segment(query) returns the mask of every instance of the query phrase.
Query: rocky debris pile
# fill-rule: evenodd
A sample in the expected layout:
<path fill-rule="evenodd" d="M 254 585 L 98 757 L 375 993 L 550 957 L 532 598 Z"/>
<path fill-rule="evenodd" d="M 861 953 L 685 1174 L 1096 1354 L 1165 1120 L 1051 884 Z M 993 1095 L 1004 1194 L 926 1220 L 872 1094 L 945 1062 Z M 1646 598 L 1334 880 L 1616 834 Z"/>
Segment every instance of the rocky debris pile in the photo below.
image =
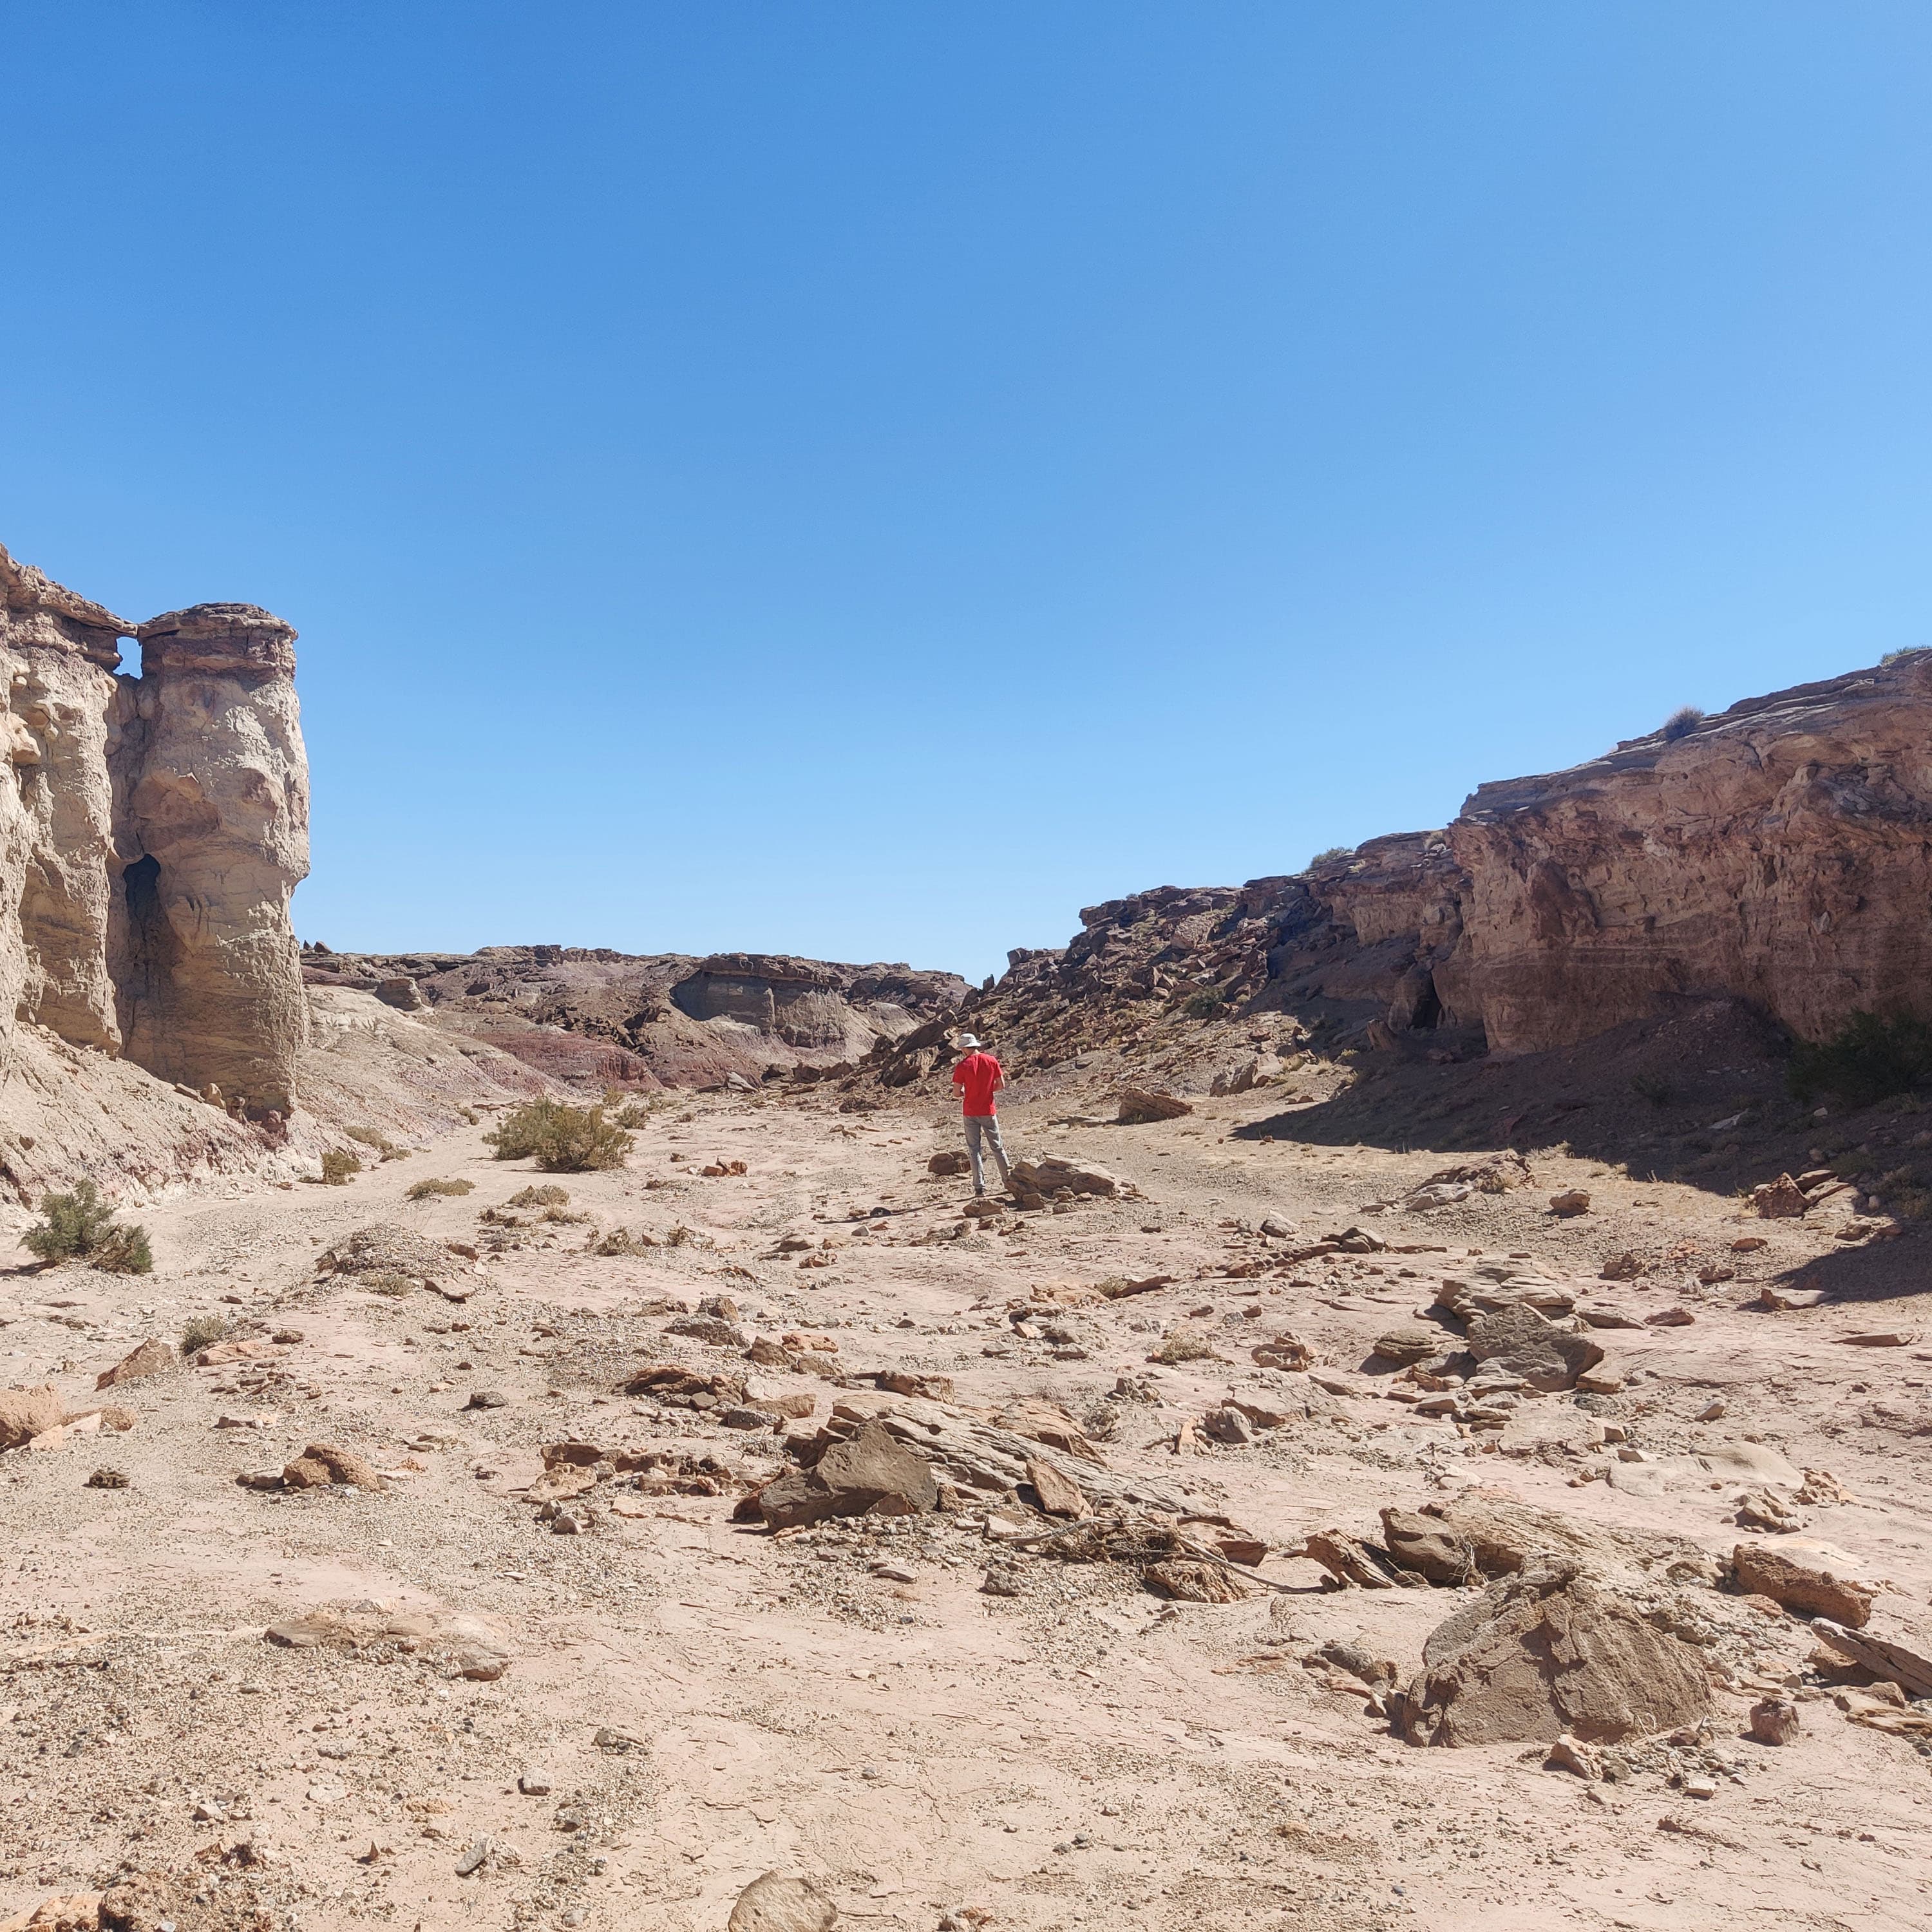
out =
<path fill-rule="evenodd" d="M 1035 1160 L 1022 1160 L 1012 1164 L 1010 1190 L 1022 1207 L 1036 1210 L 1052 1203 L 1069 1203 L 1083 1197 L 1108 1198 L 1133 1193 L 1112 1173 L 1099 1167 L 1058 1156 L 1046 1156 Z"/>
<path fill-rule="evenodd" d="M 971 1495 L 1006 1500 L 1040 1514 L 1062 1515 L 1154 1509 L 1178 1516 L 1184 1505 L 1161 1486 L 1108 1468 L 1100 1452 L 1065 1412 L 1036 1401 L 988 1414 L 908 1396 L 886 1405 L 836 1404 L 824 1428 L 786 1444 L 800 1471 L 778 1479 L 759 1493 L 758 1504 L 770 1526 L 868 1512 L 881 1505 L 889 1512 L 908 1502 L 920 1511 L 939 1507 L 941 1482 L 953 1490 L 956 1505 Z"/>
<path fill-rule="evenodd" d="M 480 1286 L 480 1272 L 474 1262 L 441 1244 L 400 1225 L 383 1222 L 359 1228 L 322 1251 L 314 1263 L 318 1276 L 337 1275 L 399 1281 L 430 1290 L 452 1301 L 467 1300 Z"/>
<path fill-rule="evenodd" d="M 488 1682 L 501 1678 L 514 1654 L 508 1640 L 496 1625 L 485 1619 L 440 1610 L 391 1609 L 365 1600 L 327 1603 L 267 1628 L 262 1634 L 270 1646 L 291 1650 L 329 1649 L 352 1654 L 363 1660 L 380 1663 L 400 1656 L 418 1658 L 446 1676 Z"/>
<path fill-rule="evenodd" d="M 1712 1708 L 1712 1687 L 1696 1649 L 1652 1624 L 1617 1597 L 1582 1576 L 1574 1566 L 1551 1565 L 1494 1586 L 1439 1625 L 1424 1644 L 1423 1670 L 1400 1695 L 1394 1721 L 1407 1742 L 1456 1746 L 1546 1739 L 1564 1732 L 1587 1742 L 1612 1743 L 1695 1722 Z"/>

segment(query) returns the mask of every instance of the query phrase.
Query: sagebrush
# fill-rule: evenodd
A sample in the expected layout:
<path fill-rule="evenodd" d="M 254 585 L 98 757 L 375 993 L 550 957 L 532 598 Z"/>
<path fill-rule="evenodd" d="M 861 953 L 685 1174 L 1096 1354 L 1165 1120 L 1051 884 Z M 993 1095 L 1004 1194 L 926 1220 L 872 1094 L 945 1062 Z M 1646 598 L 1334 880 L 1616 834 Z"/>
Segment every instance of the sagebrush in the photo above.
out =
<path fill-rule="evenodd" d="M 607 1118 L 602 1105 L 584 1108 L 541 1099 L 513 1108 L 484 1138 L 497 1160 L 532 1158 L 539 1170 L 556 1172 L 577 1172 L 613 1168 L 621 1166 L 633 1145 L 632 1134 Z"/>
<path fill-rule="evenodd" d="M 419 1201 L 436 1196 L 464 1196 L 474 1191 L 475 1183 L 466 1178 L 427 1178 L 414 1183 L 406 1191 L 406 1198 L 411 1201 Z"/>
<path fill-rule="evenodd" d="M 346 1150 L 332 1149 L 323 1153 L 321 1162 L 322 1181 L 328 1185 L 346 1186 L 352 1177 L 362 1172 L 362 1163 L 358 1156 Z"/>
<path fill-rule="evenodd" d="M 39 1207 L 44 1220 L 26 1232 L 22 1239 L 29 1251 L 46 1262 L 79 1258 L 109 1272 L 143 1274 L 152 1270 L 152 1260 L 146 1232 L 139 1226 L 116 1224 L 112 1208 L 100 1199 L 95 1183 L 84 1178 L 69 1192 L 44 1194 Z"/>

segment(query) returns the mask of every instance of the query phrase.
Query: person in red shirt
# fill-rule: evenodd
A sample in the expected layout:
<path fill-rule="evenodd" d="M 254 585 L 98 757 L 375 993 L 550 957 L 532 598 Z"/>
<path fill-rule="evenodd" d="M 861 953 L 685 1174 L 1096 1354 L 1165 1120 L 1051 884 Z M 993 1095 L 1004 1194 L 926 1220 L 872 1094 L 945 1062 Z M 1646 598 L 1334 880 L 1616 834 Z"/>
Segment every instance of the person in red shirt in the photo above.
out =
<path fill-rule="evenodd" d="M 1010 1190 L 1010 1170 L 996 1116 L 995 1094 L 1004 1084 L 1003 1070 L 996 1058 L 984 1050 L 974 1035 L 963 1034 L 956 1043 L 964 1055 L 952 1069 L 952 1083 L 962 1090 L 964 1124 L 975 1195 L 983 1198 L 986 1192 L 982 1150 L 982 1140 L 989 1147 L 999 1168 L 1003 1186 Z"/>

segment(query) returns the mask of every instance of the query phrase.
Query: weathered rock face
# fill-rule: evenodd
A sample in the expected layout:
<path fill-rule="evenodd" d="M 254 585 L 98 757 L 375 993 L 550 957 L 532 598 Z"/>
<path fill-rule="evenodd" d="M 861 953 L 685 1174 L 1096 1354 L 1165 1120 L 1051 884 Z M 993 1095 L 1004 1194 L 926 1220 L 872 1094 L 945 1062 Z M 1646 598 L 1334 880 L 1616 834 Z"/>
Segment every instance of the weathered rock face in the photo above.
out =
<path fill-rule="evenodd" d="M 1659 732 L 1568 772 L 1481 787 L 1448 834 L 1468 881 L 1463 896 L 1464 943 L 1451 972 L 1462 999 L 1480 1014 L 1492 1047 L 1524 1051 L 1570 1042 L 1652 1011 L 1658 994 L 1710 991 L 1744 995 L 1806 1038 L 1829 1034 L 1857 1007 L 1932 1014 L 1924 906 L 1932 886 L 1932 652 L 1913 652 L 1897 663 L 1742 702 L 1672 741 Z"/>
<path fill-rule="evenodd" d="M 1828 1036 L 1857 1008 L 1932 1016 L 1932 946 L 1922 909 L 1932 891 L 1932 650 L 1873 669 L 1745 701 L 1670 736 L 1661 730 L 1567 772 L 1482 786 L 1446 830 L 1382 837 L 1294 877 L 1261 878 L 1238 888 L 1162 888 L 1082 911 L 1082 930 L 1064 950 L 1016 952 L 998 985 L 968 998 L 956 1021 L 992 1038 L 1011 1065 L 1036 1066 L 1135 1037 L 1177 1012 L 1250 1019 L 1282 1012 L 1338 1040 L 1383 1048 L 1446 1028 L 1506 1052 L 1564 1046 L 1658 1012 L 1683 995 L 1741 998 L 1808 1039 Z M 944 1074 L 944 1054 L 906 1064 L 916 1036 L 876 1050 L 886 1086 Z"/>
<path fill-rule="evenodd" d="M 161 1076 L 203 1089 L 212 1082 L 256 1112 L 289 1108 L 306 1010 L 289 913 L 289 894 L 307 869 L 308 779 L 292 682 L 292 629 L 253 606 L 205 605 L 137 628 L 0 551 L 0 663 L 8 678 L 3 740 L 13 782 L 0 784 L 0 1012 L 74 1043 L 125 1055 Z M 143 675 L 117 677 L 119 637 L 143 638 Z"/>

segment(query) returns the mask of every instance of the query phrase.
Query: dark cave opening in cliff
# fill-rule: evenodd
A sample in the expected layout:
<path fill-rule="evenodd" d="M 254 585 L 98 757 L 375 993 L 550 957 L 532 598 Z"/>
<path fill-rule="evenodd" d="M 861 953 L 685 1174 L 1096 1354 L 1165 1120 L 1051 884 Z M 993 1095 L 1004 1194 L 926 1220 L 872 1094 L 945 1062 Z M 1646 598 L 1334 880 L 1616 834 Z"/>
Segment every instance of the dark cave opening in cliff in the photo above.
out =
<path fill-rule="evenodd" d="M 1410 1022 L 1411 1030 L 1430 1030 L 1439 1028 L 1443 1018 L 1443 1007 L 1432 982 L 1423 988 L 1418 998 Z"/>
<path fill-rule="evenodd" d="M 123 879 L 128 914 L 131 923 L 139 928 L 152 918 L 158 908 L 159 866 L 158 860 L 149 854 L 124 868 Z"/>

